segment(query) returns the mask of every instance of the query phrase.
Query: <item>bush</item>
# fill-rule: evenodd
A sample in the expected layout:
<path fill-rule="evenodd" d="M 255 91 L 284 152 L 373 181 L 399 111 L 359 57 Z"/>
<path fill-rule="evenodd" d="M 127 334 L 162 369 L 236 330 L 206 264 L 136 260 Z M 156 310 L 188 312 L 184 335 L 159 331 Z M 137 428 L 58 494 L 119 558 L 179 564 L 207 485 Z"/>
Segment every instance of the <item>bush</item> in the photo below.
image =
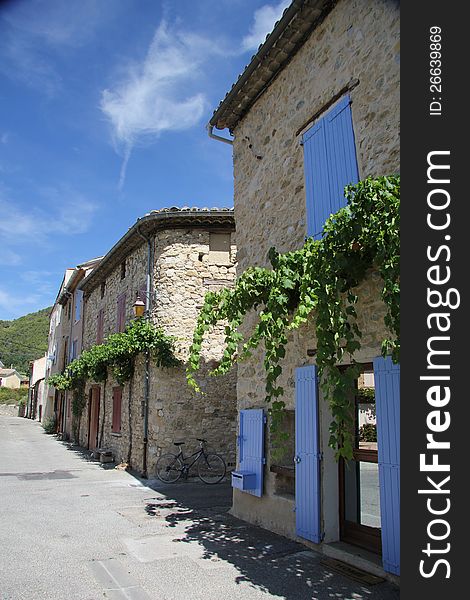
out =
<path fill-rule="evenodd" d="M 54 434 L 56 431 L 57 422 L 56 417 L 51 417 L 46 419 L 45 419 L 42 424 L 43 427 L 46 434 Z"/>
<path fill-rule="evenodd" d="M 28 388 L 23 388 L 13 389 L 4 387 L 0 387 L 0 404 L 15 405 L 25 404 L 27 400 L 28 394 Z"/>

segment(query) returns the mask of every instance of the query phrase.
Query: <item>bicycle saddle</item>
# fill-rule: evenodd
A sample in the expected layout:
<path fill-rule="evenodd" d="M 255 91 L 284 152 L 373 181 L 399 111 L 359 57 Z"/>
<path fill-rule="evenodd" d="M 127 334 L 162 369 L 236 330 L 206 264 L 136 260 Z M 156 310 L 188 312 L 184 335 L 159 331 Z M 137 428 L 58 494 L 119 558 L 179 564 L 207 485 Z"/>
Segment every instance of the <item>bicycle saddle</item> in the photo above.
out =
<path fill-rule="evenodd" d="M 174 445 L 177 446 L 184 445 L 185 442 L 174 442 Z"/>
<path fill-rule="evenodd" d="M 207 440 L 205 439 L 199 438 L 195 438 L 198 440 L 196 441 L 205 442 L 206 444 Z"/>

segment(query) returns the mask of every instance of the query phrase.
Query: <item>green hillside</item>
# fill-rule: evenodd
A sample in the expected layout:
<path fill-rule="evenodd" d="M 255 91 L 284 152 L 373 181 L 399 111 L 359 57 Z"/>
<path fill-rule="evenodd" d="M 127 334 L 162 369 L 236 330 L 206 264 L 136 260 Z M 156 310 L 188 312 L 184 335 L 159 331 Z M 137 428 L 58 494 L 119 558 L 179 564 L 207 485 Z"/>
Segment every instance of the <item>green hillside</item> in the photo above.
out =
<path fill-rule="evenodd" d="M 10 321 L 0 320 L 0 361 L 8 368 L 12 365 L 21 373 L 28 373 L 29 361 L 34 360 L 43 356 L 47 349 L 48 342 L 49 320 L 49 315 L 51 308 L 49 307 L 41 310 Z"/>

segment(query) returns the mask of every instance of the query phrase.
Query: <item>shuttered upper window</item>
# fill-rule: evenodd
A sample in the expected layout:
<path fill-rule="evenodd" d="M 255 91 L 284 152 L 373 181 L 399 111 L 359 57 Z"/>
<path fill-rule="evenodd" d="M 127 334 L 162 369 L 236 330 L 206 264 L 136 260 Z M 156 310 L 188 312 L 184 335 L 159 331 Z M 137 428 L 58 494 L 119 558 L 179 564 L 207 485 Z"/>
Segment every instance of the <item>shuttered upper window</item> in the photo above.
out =
<path fill-rule="evenodd" d="M 83 295 L 83 291 L 78 289 L 75 293 L 75 322 L 77 322 L 80 320 L 82 311 Z"/>
<path fill-rule="evenodd" d="M 119 296 L 117 300 L 117 307 L 116 330 L 118 332 L 123 332 L 125 328 L 125 319 L 126 297 L 125 293 Z"/>
<path fill-rule="evenodd" d="M 302 140 L 304 151 L 304 161 L 306 196 L 307 222 L 307 235 L 319 240 L 322 236 L 323 227 L 328 217 L 346 205 L 346 200 L 344 196 L 344 189 L 346 185 L 357 182 L 359 178 L 350 102 L 350 96 L 345 96 L 303 135 Z"/>

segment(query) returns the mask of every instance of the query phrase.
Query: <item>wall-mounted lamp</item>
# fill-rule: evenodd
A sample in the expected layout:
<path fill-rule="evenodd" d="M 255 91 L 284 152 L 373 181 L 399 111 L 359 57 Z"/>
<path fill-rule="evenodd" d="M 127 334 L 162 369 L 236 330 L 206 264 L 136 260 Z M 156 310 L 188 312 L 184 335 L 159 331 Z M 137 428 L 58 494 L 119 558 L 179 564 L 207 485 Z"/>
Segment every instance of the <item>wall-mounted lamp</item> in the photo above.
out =
<path fill-rule="evenodd" d="M 140 296 L 137 296 L 136 300 L 133 306 L 133 309 L 135 317 L 138 318 L 144 316 L 146 306 L 144 302 L 141 300 Z"/>

